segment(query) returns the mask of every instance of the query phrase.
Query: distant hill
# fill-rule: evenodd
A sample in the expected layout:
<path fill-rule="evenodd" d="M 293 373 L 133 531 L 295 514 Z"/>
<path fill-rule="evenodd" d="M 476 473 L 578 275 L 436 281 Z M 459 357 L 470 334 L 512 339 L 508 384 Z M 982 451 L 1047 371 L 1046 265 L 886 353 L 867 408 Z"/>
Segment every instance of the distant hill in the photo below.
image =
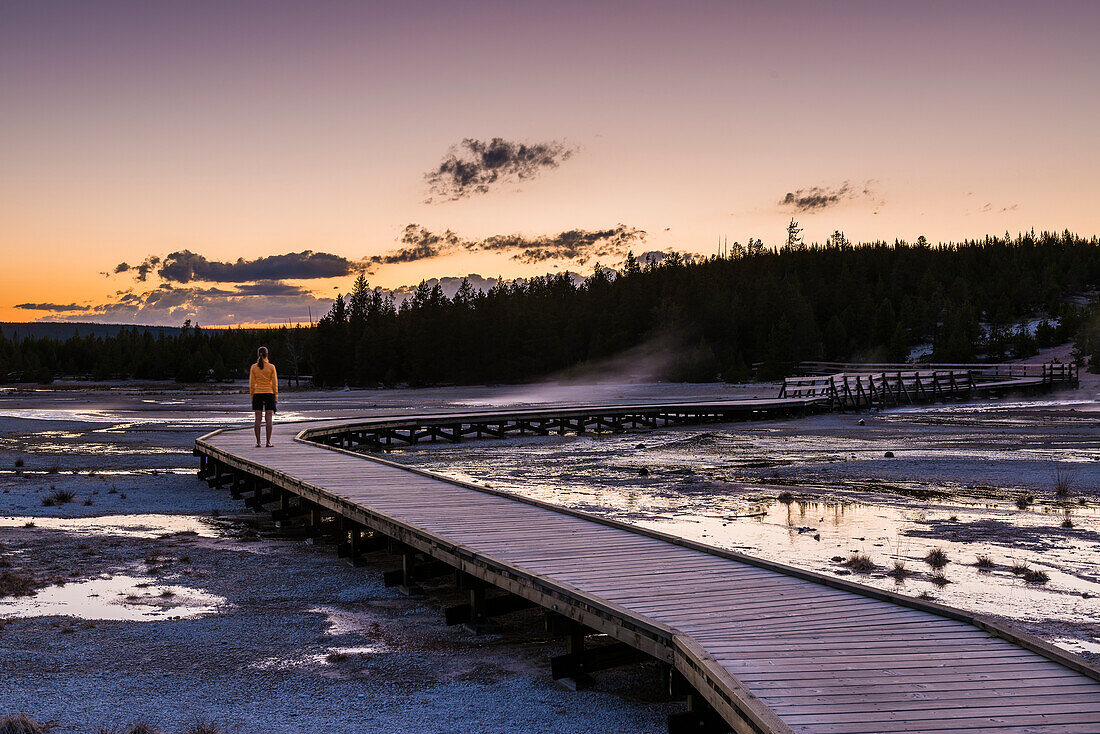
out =
<path fill-rule="evenodd" d="M 0 329 L 5 337 L 14 340 L 21 340 L 29 338 L 47 338 L 65 340 L 75 336 L 86 336 L 91 335 L 104 338 L 116 336 L 121 330 L 135 328 L 141 331 L 148 331 L 157 337 L 164 335 L 178 335 L 181 330 L 179 327 L 154 326 L 126 324 L 109 324 L 82 322 L 0 322 Z"/>

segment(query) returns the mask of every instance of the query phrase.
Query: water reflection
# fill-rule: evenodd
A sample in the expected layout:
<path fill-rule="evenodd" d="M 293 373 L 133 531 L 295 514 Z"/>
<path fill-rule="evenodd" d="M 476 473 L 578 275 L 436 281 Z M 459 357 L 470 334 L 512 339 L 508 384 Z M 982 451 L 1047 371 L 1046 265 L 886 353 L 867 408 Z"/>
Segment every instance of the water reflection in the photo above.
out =
<path fill-rule="evenodd" d="M 226 599 L 201 590 L 183 586 L 159 584 L 153 578 L 141 576 L 115 575 L 43 588 L 33 596 L 0 601 L 0 618 L 23 617 L 66 616 L 89 620 L 133 621 L 156 621 L 194 617 L 216 613 L 226 604 Z"/>
<path fill-rule="evenodd" d="M 1021 452 L 1015 436 L 1003 436 L 993 440 L 966 431 L 935 435 L 934 441 L 900 440 L 894 429 L 855 436 L 804 432 L 785 423 L 710 429 L 677 429 L 615 436 L 515 439 L 391 452 L 388 458 L 465 480 L 637 524 L 695 540 L 917 596 L 927 595 L 951 605 L 1022 620 L 1088 622 L 1100 617 L 1100 507 L 1080 500 L 1081 492 L 1100 490 L 1099 452 L 1088 439 L 1051 441 L 1044 435 L 1028 436 L 1030 452 Z M 1024 510 L 1015 506 L 1016 493 L 1050 485 L 1053 460 L 1077 468 L 1077 495 L 1067 500 L 1041 496 Z M 877 568 L 870 574 L 856 574 L 843 563 L 853 552 L 868 555 Z M 932 548 L 941 548 L 950 559 L 941 576 L 923 560 Z M 1029 583 L 1010 569 L 1016 564 L 1047 575 L 1047 583 Z M 950 468 L 949 481 L 923 470 L 930 465 Z M 990 556 L 996 567 L 983 571 L 974 565 L 979 556 Z M 908 574 L 900 580 L 887 575 L 898 561 Z"/>
<path fill-rule="evenodd" d="M 36 516 L 32 518 L 7 516 L 0 518 L 0 527 L 25 527 L 28 521 L 33 521 L 34 527 L 90 535 L 110 535 L 140 538 L 155 538 L 170 534 L 191 534 L 202 537 L 213 538 L 223 534 L 222 525 L 208 517 L 166 514 L 133 514 L 75 518 Z"/>

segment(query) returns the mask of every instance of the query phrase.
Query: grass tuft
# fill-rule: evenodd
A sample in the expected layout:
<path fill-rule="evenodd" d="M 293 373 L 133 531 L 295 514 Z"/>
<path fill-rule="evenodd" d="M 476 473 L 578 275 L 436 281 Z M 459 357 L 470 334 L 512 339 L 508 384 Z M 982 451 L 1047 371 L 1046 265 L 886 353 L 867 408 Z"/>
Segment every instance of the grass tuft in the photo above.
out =
<path fill-rule="evenodd" d="M 337 651 L 333 651 L 326 656 L 326 660 L 330 663 L 338 663 L 346 661 L 348 659 L 348 655 L 345 653 Z"/>
<path fill-rule="evenodd" d="M 1018 496 L 1015 502 L 1017 508 L 1023 510 L 1028 508 L 1034 499 L 1031 495 L 1023 494 Z"/>
<path fill-rule="evenodd" d="M 855 572 L 860 573 L 870 573 L 879 568 L 868 555 L 860 553 L 852 553 L 844 563 L 848 567 Z"/>
<path fill-rule="evenodd" d="M 33 595 L 37 589 L 45 585 L 32 575 L 26 573 L 5 568 L 0 570 L 0 598 L 10 596 L 26 596 Z"/>
<path fill-rule="evenodd" d="M 891 570 L 886 574 L 900 581 L 912 574 L 906 567 L 905 561 L 899 559 L 894 561 Z"/>
<path fill-rule="evenodd" d="M 978 555 L 974 565 L 980 569 L 991 569 L 996 565 L 994 560 L 990 556 L 982 554 L 983 555 Z"/>
<path fill-rule="evenodd" d="M 192 725 L 182 733 L 185 734 L 225 734 L 224 730 L 223 730 L 211 722 L 199 721 Z"/>
<path fill-rule="evenodd" d="M 1066 498 L 1071 496 L 1074 483 L 1075 474 L 1073 470 L 1058 465 L 1055 469 L 1054 489 L 1056 496 L 1060 498 Z"/>
<path fill-rule="evenodd" d="M 124 727 L 101 727 L 96 730 L 96 734 L 163 734 L 162 730 L 146 722 L 137 722 Z"/>
<path fill-rule="evenodd" d="M 946 576 L 941 573 L 936 573 L 930 578 L 930 582 L 940 587 L 945 586 L 951 582 Z"/>
<path fill-rule="evenodd" d="M 1066 516 L 1061 523 L 1062 528 L 1070 529 L 1074 527 L 1074 524 L 1071 518 Z"/>
<path fill-rule="evenodd" d="M 924 558 L 925 562 L 934 569 L 940 569 L 946 566 L 949 562 L 946 552 L 940 548 L 934 548 L 928 552 Z"/>
<path fill-rule="evenodd" d="M 1014 575 L 1023 576 L 1031 571 L 1030 567 L 1024 562 L 1018 561 L 1013 563 L 1010 570 Z"/>
<path fill-rule="evenodd" d="M 0 716 L 0 734 L 44 734 L 56 728 L 59 724 L 52 722 L 40 722 L 23 714 Z"/>
<path fill-rule="evenodd" d="M 1045 571 L 1030 569 L 1022 575 L 1023 578 L 1026 583 L 1039 585 L 1047 583 L 1049 580 L 1049 576 Z"/>
<path fill-rule="evenodd" d="M 59 490 L 51 486 L 52 492 L 46 499 L 52 500 L 54 504 L 61 505 L 73 502 L 75 498 L 75 493 L 68 490 Z M 44 499 L 43 504 L 47 501 Z"/>

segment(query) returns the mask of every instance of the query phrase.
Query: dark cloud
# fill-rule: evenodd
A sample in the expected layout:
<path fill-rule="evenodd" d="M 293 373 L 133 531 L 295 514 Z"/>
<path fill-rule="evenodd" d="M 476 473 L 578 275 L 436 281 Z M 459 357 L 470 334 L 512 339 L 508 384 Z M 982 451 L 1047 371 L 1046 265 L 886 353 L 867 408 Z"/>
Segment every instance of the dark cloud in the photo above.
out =
<path fill-rule="evenodd" d="M 298 286 L 288 284 L 276 281 L 261 281 L 254 283 L 244 284 L 236 286 L 235 293 L 241 295 L 270 296 L 292 296 L 301 297 L 309 295 L 309 291 Z"/>
<path fill-rule="evenodd" d="M 308 251 L 261 257 L 253 260 L 238 259 L 234 262 L 212 261 L 203 256 L 187 250 L 170 253 L 164 259 L 157 274 L 166 281 L 185 283 L 193 281 L 210 282 L 232 282 L 236 283 L 266 280 L 328 278 L 346 276 L 362 268 L 359 264 L 338 255 Z"/>
<path fill-rule="evenodd" d="M 417 224 L 409 224 L 405 228 L 399 242 L 404 246 L 387 254 L 374 256 L 367 260 L 372 264 L 393 264 L 411 262 L 438 257 L 459 248 L 462 244 L 460 238 L 449 229 L 441 234 L 436 234 Z"/>
<path fill-rule="evenodd" d="M 862 198 L 875 199 L 875 193 L 871 188 L 874 181 L 869 181 L 861 187 L 853 186 L 850 182 L 846 181 L 837 187 L 823 187 L 817 186 L 789 192 L 778 202 L 780 206 L 791 207 L 797 212 L 816 212 L 836 205 L 844 200 Z M 885 202 L 879 200 L 874 203 L 879 206 Z"/>
<path fill-rule="evenodd" d="M 120 274 L 132 272 L 136 280 L 142 282 L 146 281 L 149 273 L 162 261 L 157 255 L 151 255 L 138 265 L 132 266 L 124 261 L 120 263 L 113 269 L 113 274 Z"/>
<path fill-rule="evenodd" d="M 533 263 L 551 260 L 573 260 L 583 264 L 594 258 L 623 255 L 635 243 L 643 241 L 647 234 L 643 231 L 621 224 L 613 228 L 593 231 L 579 229 L 569 230 L 555 235 L 531 237 L 517 234 L 497 235 L 482 239 L 463 239 L 450 230 L 436 234 L 418 224 L 407 225 L 400 240 L 404 246 L 389 253 L 368 258 L 371 264 L 388 264 L 418 261 L 437 257 L 461 250 L 472 252 L 483 251 L 510 252 L 513 260 L 525 263 Z"/>
<path fill-rule="evenodd" d="M 36 303 L 22 303 L 13 306 L 18 309 L 27 310 L 57 312 L 73 312 L 75 311 L 82 312 L 90 310 L 93 307 L 74 304 Z"/>
<path fill-rule="evenodd" d="M 481 243 L 480 250 L 514 250 L 513 259 L 526 263 L 532 263 L 550 260 L 574 260 L 582 264 L 592 259 L 619 255 L 625 252 L 634 243 L 644 239 L 645 232 L 621 224 L 614 228 L 594 231 L 574 229 L 551 236 L 546 236 L 530 239 L 519 236 L 499 236 L 490 238 Z"/>
<path fill-rule="evenodd" d="M 819 187 L 813 187 L 806 189 L 800 189 L 794 192 L 789 192 L 778 203 L 782 206 L 791 206 L 797 211 L 802 212 L 819 210 L 835 205 L 843 199 L 851 197 L 851 190 L 850 185 L 846 182 L 837 188 Z"/>
<path fill-rule="evenodd" d="M 315 319 L 330 308 L 331 300 L 318 298 L 302 288 L 274 281 L 266 281 L 227 288 L 214 287 L 174 286 L 167 282 L 144 294 L 124 293 L 112 302 L 80 307 L 80 313 L 60 318 L 110 322 L 135 322 L 158 325 L 178 325 L 188 318 L 197 323 L 214 324 L 306 322 L 311 316 Z M 63 306 L 59 311 L 71 310 Z"/>
<path fill-rule="evenodd" d="M 487 192 L 496 184 L 522 181 L 534 178 L 544 170 L 556 168 L 576 152 L 576 148 L 559 141 L 529 144 L 507 141 L 501 138 L 494 138 L 488 142 L 467 138 L 451 149 L 438 167 L 425 176 L 431 197 L 452 201 Z"/>

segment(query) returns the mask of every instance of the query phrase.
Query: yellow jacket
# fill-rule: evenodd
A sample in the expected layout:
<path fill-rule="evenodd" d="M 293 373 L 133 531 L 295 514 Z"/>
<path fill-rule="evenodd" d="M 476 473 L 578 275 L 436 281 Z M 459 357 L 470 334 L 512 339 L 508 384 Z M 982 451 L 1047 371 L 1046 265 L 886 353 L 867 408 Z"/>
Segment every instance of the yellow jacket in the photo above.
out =
<path fill-rule="evenodd" d="M 250 371 L 250 395 L 270 393 L 277 396 L 278 392 L 278 380 L 275 366 L 269 361 L 265 361 L 265 366 L 261 369 L 257 364 L 253 364 Z"/>

